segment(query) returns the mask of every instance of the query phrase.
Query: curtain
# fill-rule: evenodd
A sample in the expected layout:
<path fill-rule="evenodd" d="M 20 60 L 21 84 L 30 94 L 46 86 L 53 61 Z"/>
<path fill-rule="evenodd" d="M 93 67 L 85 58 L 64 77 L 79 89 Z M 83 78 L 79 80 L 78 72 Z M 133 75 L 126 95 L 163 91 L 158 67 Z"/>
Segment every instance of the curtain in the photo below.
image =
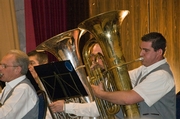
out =
<path fill-rule="evenodd" d="M 8 51 L 12 49 L 20 49 L 19 41 L 18 36 L 18 30 L 17 25 L 15 12 L 14 1 L 12 0 L 0 0 L 0 57 L 1 59 L 3 55 Z"/>
<path fill-rule="evenodd" d="M 25 0 L 25 17 L 26 41 L 26 51 L 28 52 L 32 50 L 35 50 L 36 47 L 44 41 L 66 30 L 66 0 Z M 51 54 L 47 52 L 48 54 L 49 60 L 49 62 L 58 60 Z"/>
<path fill-rule="evenodd" d="M 25 21 L 26 27 L 26 42 L 27 52 L 28 52 L 35 49 L 39 44 L 48 39 L 66 30 L 66 0 L 25 0 L 25 17 L 26 23 Z"/>
<path fill-rule="evenodd" d="M 35 35 L 34 32 L 35 34 L 34 30 L 33 17 L 31 4 L 31 0 L 25 0 L 24 2 L 25 20 L 25 27 L 26 31 L 25 29 L 26 35 L 26 52 L 28 52 L 35 49 L 36 47 Z"/>
<path fill-rule="evenodd" d="M 26 27 L 25 25 L 26 33 L 26 46 L 27 52 L 33 50 L 40 44 L 44 41 L 56 35 L 71 29 L 77 28 L 79 23 L 88 18 L 89 14 L 88 10 L 89 8 L 88 1 L 84 0 L 77 0 L 79 1 L 71 0 L 26 0 L 24 1 L 25 5 L 25 21 Z M 49 56 L 49 61 L 54 60 L 56 59 L 52 57 L 54 56 Z"/>
<path fill-rule="evenodd" d="M 36 42 L 37 44 L 35 45 L 39 45 L 42 42 L 53 36 L 54 36 L 66 30 L 66 0 L 32 0 L 32 9 L 34 22 L 35 32 Z"/>

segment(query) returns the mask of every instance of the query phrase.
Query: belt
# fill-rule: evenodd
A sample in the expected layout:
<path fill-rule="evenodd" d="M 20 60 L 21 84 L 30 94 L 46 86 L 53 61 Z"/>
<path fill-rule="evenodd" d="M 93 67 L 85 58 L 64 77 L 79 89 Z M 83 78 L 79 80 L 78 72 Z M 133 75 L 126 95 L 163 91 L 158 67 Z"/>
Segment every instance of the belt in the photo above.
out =
<path fill-rule="evenodd" d="M 145 113 L 142 115 L 158 115 L 160 114 L 154 113 Z"/>

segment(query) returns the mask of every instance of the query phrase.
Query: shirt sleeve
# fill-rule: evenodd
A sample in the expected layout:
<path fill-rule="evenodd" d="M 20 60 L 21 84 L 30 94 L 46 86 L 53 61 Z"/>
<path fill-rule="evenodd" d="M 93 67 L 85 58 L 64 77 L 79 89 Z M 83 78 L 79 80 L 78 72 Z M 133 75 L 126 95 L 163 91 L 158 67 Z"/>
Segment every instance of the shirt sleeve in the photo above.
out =
<path fill-rule="evenodd" d="M 36 103 L 38 99 L 36 94 L 29 85 L 25 84 L 21 84 L 17 86 L 14 90 L 12 94 L 6 101 L 2 107 L 0 107 L 0 119 L 15 119 L 19 118 L 19 119 L 23 117 L 27 112 L 33 108 Z"/>
<path fill-rule="evenodd" d="M 144 100 L 148 106 L 151 106 L 155 103 L 166 94 L 174 87 L 174 80 L 172 76 L 167 72 L 163 70 L 159 70 L 157 71 L 152 73 L 147 76 L 146 79 L 145 79 L 139 84 L 135 87 L 134 88 L 133 90 L 139 94 Z"/>
<path fill-rule="evenodd" d="M 91 117 L 98 117 L 99 115 L 99 113 L 95 102 L 90 102 L 92 103 L 83 103 L 85 104 L 79 103 L 71 103 L 65 104 L 65 112 L 67 113 L 74 114 L 78 116 Z"/>

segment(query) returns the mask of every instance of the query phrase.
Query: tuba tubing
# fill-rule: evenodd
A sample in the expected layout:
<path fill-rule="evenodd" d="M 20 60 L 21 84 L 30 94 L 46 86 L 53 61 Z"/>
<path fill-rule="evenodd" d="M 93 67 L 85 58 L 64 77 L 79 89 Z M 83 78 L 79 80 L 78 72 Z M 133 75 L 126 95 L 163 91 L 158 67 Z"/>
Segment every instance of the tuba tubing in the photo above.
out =
<path fill-rule="evenodd" d="M 114 10 L 116 11 L 111 11 L 99 14 L 84 21 L 79 24 L 78 27 L 80 29 L 86 30 L 91 33 L 102 49 L 103 53 L 104 56 L 107 63 L 107 67 L 113 75 L 113 82 L 115 82 L 117 90 L 121 91 L 126 90 L 131 90 L 132 88 L 130 78 L 128 73 L 127 66 L 122 64 L 125 64 L 125 59 L 122 51 L 120 35 L 120 31 L 121 25 L 125 17 L 129 14 L 129 10 Z M 129 119 L 133 119 L 141 117 L 140 116 L 137 104 L 132 104 L 134 105 L 127 105 L 121 106 L 124 111 L 124 117 Z"/>

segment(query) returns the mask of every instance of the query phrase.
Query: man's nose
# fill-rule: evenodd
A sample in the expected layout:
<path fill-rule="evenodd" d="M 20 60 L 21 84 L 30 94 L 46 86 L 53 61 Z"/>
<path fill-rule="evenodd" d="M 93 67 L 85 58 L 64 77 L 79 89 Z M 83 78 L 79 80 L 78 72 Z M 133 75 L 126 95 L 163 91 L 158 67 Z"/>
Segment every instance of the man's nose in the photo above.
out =
<path fill-rule="evenodd" d="M 140 52 L 140 56 L 143 56 L 144 55 L 144 51 L 142 49 Z"/>

